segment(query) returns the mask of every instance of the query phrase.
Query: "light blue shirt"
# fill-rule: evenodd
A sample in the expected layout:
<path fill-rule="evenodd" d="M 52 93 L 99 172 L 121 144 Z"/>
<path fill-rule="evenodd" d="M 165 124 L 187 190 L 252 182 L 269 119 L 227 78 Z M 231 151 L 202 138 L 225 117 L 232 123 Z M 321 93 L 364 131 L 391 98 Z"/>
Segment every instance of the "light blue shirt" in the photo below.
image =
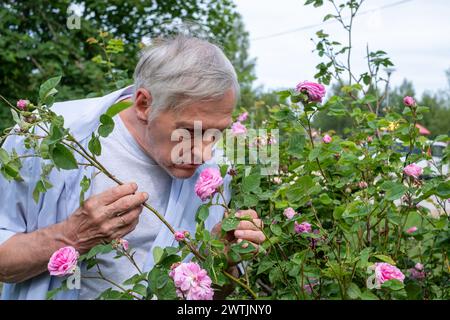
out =
<path fill-rule="evenodd" d="M 0 175 L 0 245 L 16 233 L 29 233 L 65 220 L 79 207 L 80 182 L 84 175 L 90 177 L 94 172 L 92 167 L 81 167 L 75 170 L 53 170 L 49 177 L 53 187 L 40 197 L 37 203 L 33 200 L 32 194 L 35 184 L 39 180 L 42 164 L 45 160 L 34 157 L 23 158 L 21 173 L 24 182 L 8 181 Z M 100 115 L 104 113 L 129 87 L 111 93 L 103 97 L 55 103 L 52 108 L 54 112 L 65 117 L 65 126 L 86 149 L 92 133 L 98 128 Z M 194 186 L 201 171 L 206 167 L 215 166 L 218 158 L 214 158 L 198 168 L 194 175 L 187 179 L 172 179 L 170 193 L 165 218 L 176 230 L 187 230 L 193 235 L 195 231 L 195 215 L 198 208 L 202 203 L 194 191 Z M 48 291 L 60 286 L 61 278 L 50 276 L 47 272 L 26 281 L 15 284 L 3 284 L 2 299 L 45 299 Z M 177 246 L 177 243 L 168 228 L 161 228 L 148 253 L 144 265 L 144 271 L 151 270 L 154 264 L 152 251 L 156 247 Z M 22 137 L 12 136 L 7 139 L 2 147 L 8 151 L 15 149 L 19 155 L 31 152 L 24 147 Z M 210 215 L 204 224 L 210 230 L 223 218 L 223 207 L 213 205 L 210 209 Z M 54 299 L 79 299 L 79 290 L 69 290 L 58 293 Z M 231 178 L 228 174 L 224 179 L 224 193 L 226 201 L 230 201 L 230 182 Z M 92 187 L 85 194 L 85 199 L 92 195 Z"/>

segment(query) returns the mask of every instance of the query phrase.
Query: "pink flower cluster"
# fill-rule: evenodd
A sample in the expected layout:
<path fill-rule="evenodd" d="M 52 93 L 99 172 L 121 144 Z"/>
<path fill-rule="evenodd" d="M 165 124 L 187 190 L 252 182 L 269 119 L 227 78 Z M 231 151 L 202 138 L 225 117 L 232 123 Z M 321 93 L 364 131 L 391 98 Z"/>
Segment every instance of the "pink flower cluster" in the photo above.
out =
<path fill-rule="evenodd" d="M 190 236 L 188 231 L 176 231 L 174 234 L 175 240 L 178 241 L 182 241 L 186 239 L 186 237 Z"/>
<path fill-rule="evenodd" d="M 293 208 L 289 207 L 284 210 L 283 214 L 287 219 L 291 219 L 297 214 Z"/>
<path fill-rule="evenodd" d="M 295 222 L 294 228 L 296 233 L 300 234 L 303 233 L 310 233 L 312 232 L 312 228 L 311 224 L 307 222 L 303 222 L 299 224 L 300 223 Z"/>
<path fill-rule="evenodd" d="M 419 229 L 415 226 L 412 227 L 406 230 L 406 233 L 411 234 L 417 231 Z"/>
<path fill-rule="evenodd" d="M 410 277 L 417 280 L 421 280 L 425 279 L 426 275 L 425 271 L 424 270 L 424 266 L 420 263 L 416 263 L 415 267 L 410 269 L 409 268 L 410 276 Z"/>
<path fill-rule="evenodd" d="M 370 289 L 374 288 L 379 289 L 383 283 L 389 280 L 395 279 L 403 282 L 406 276 L 396 267 L 388 263 L 380 263 L 378 262 L 368 268 L 368 271 L 374 271 L 374 274 L 367 279 L 367 287 Z"/>
<path fill-rule="evenodd" d="M 182 263 L 173 265 L 169 274 L 169 276 L 173 279 L 177 292 L 178 297 L 188 300 L 212 300 L 214 293 L 211 287 L 212 282 L 206 271 L 200 267 L 197 263 L 191 262 L 187 263 Z"/>
<path fill-rule="evenodd" d="M 403 172 L 408 176 L 410 176 L 417 179 L 423 173 L 423 169 L 419 166 L 413 163 L 414 164 L 410 164 L 404 168 Z"/>
<path fill-rule="evenodd" d="M 332 142 L 332 137 L 327 134 L 323 137 L 322 141 L 326 144 L 328 144 Z"/>
<path fill-rule="evenodd" d="M 407 97 L 404 97 L 403 102 L 405 106 L 410 107 L 415 106 L 416 102 L 417 101 L 413 100 L 415 99 L 409 96 L 405 96 Z"/>
<path fill-rule="evenodd" d="M 196 193 L 200 198 L 203 201 L 213 196 L 217 191 L 219 187 L 223 184 L 223 180 L 221 176 L 220 171 L 216 168 L 207 168 L 202 171 L 194 187 Z"/>
<path fill-rule="evenodd" d="M 74 247 L 68 246 L 59 249 L 53 253 L 48 263 L 48 270 L 50 275 L 57 276 L 65 276 L 74 273 L 77 265 L 79 254 Z"/>
<path fill-rule="evenodd" d="M 30 103 L 30 101 L 28 100 L 21 99 L 17 101 L 16 105 L 19 109 L 24 110 L 25 110 Z"/>
<path fill-rule="evenodd" d="M 247 128 L 239 122 L 236 122 L 232 124 L 231 130 L 233 135 L 236 136 L 246 134 L 247 130 Z"/>
<path fill-rule="evenodd" d="M 247 120 L 248 116 L 248 112 L 244 112 L 238 116 L 237 121 L 232 124 L 231 130 L 233 135 L 235 136 L 242 135 L 247 133 L 247 128 L 240 122 L 243 122 Z"/>
<path fill-rule="evenodd" d="M 306 81 L 300 83 L 296 86 L 296 90 L 303 93 L 307 94 L 309 100 L 307 101 L 312 102 L 322 102 L 322 100 L 325 95 L 326 91 L 324 86 L 320 84 L 312 82 Z"/>

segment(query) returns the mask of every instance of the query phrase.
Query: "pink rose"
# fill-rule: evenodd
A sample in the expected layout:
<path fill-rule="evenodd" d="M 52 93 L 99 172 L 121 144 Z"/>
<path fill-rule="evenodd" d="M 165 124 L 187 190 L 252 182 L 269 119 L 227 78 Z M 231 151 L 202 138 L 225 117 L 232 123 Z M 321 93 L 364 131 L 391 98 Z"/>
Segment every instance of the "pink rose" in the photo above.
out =
<path fill-rule="evenodd" d="M 283 214 L 287 219 L 291 219 L 297 214 L 293 208 L 289 207 L 284 210 Z"/>
<path fill-rule="evenodd" d="M 324 139 L 322 139 L 324 143 L 328 144 L 331 143 L 332 140 L 331 135 L 330 137 L 327 133 L 323 138 Z"/>
<path fill-rule="evenodd" d="M 417 231 L 419 229 L 415 226 L 412 227 L 406 230 L 406 233 L 411 234 Z"/>
<path fill-rule="evenodd" d="M 425 279 L 426 275 L 424 271 L 420 269 L 414 268 L 412 268 L 408 270 L 410 272 L 410 276 L 412 279 L 421 280 Z"/>
<path fill-rule="evenodd" d="M 215 168 L 207 168 L 202 171 L 196 183 L 194 188 L 196 193 L 200 198 L 203 201 L 212 196 L 216 193 L 219 187 L 224 183 L 219 170 Z"/>
<path fill-rule="evenodd" d="M 398 280 L 402 282 L 404 281 L 405 275 L 396 267 L 387 263 L 380 263 L 378 262 L 368 268 L 368 271 L 373 270 L 374 274 L 367 279 L 367 287 L 370 289 L 375 288 L 380 289 L 382 284 L 387 281 L 394 279 Z"/>
<path fill-rule="evenodd" d="M 423 169 L 419 166 L 415 164 L 411 164 L 407 166 L 406 166 L 403 171 L 406 175 L 416 178 L 417 178 L 423 173 Z"/>
<path fill-rule="evenodd" d="M 185 232 L 176 231 L 174 234 L 175 240 L 177 241 L 181 241 L 185 240 Z"/>
<path fill-rule="evenodd" d="M 54 252 L 51 257 L 48 263 L 48 270 L 50 275 L 57 276 L 63 276 L 68 275 L 74 273 L 76 268 L 79 255 L 75 248 L 71 246 L 67 246 L 60 249 Z"/>
<path fill-rule="evenodd" d="M 415 99 L 409 96 L 405 96 L 407 97 L 404 97 L 403 102 L 405 106 L 411 107 L 415 105 L 416 103 Z"/>
<path fill-rule="evenodd" d="M 422 271 L 424 267 L 423 264 L 419 263 L 416 263 L 415 268 L 416 269 L 421 271 L 421 269 Z"/>
<path fill-rule="evenodd" d="M 233 135 L 236 136 L 244 134 L 246 134 L 247 130 L 246 127 L 239 122 L 236 122 L 232 124 L 231 130 Z"/>
<path fill-rule="evenodd" d="M 188 300 L 212 300 L 214 293 L 211 287 L 212 282 L 206 271 L 200 267 L 197 263 L 191 262 L 187 263 L 181 263 L 174 266 L 168 275 L 173 279 L 176 288 L 178 297 Z"/>
<path fill-rule="evenodd" d="M 248 112 L 243 112 L 245 113 L 240 114 L 237 119 L 239 121 L 237 122 L 242 122 L 246 120 L 247 120 L 248 116 Z"/>
<path fill-rule="evenodd" d="M 299 224 L 300 223 L 295 222 L 294 228 L 296 233 L 311 233 L 312 229 L 310 224 L 307 222 L 303 222 Z"/>
<path fill-rule="evenodd" d="M 367 138 L 367 142 L 370 143 L 373 141 L 373 137 L 372 136 L 368 136 Z"/>
<path fill-rule="evenodd" d="M 307 94 L 309 99 L 309 102 L 322 102 L 322 100 L 325 95 L 326 91 L 324 86 L 320 84 L 312 82 L 305 81 L 300 83 L 299 83 L 296 88 L 297 91 L 300 92 Z"/>
<path fill-rule="evenodd" d="M 127 240 L 123 239 L 119 239 L 119 242 L 122 246 L 123 250 L 127 251 L 129 248 L 129 242 Z"/>
<path fill-rule="evenodd" d="M 360 189 L 364 189 L 368 187 L 368 186 L 367 182 L 363 181 L 360 181 L 358 184 L 358 185 Z"/>
<path fill-rule="evenodd" d="M 21 99 L 17 101 L 17 104 L 16 104 L 19 109 L 23 110 L 27 109 L 26 108 L 30 102 L 29 100 L 27 100 Z"/>

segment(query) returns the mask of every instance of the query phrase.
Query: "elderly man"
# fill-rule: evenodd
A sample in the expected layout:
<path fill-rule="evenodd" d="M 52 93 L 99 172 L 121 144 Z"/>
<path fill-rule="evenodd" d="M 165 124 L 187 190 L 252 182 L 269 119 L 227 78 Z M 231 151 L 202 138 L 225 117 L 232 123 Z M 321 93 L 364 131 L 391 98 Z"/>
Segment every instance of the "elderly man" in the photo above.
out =
<path fill-rule="evenodd" d="M 49 176 L 54 187 L 39 198 L 38 204 L 32 200 L 32 190 L 39 177 L 42 159 L 26 158 L 21 172 L 24 182 L 0 180 L 0 282 L 5 282 L 2 295 L 3 299 L 45 299 L 47 291 L 60 286 L 60 278 L 50 277 L 46 271 L 48 261 L 53 252 L 64 246 L 73 246 L 82 254 L 97 244 L 120 238 L 125 238 L 136 251 L 135 260 L 144 270 L 149 270 L 153 265 L 152 248 L 176 245 L 173 236 L 161 222 L 141 205 L 147 201 L 162 214 L 178 230 L 195 231 L 195 214 L 202 201 L 194 194 L 194 185 L 202 169 L 215 165 L 214 140 L 202 139 L 200 144 L 189 141 L 190 149 L 183 148 L 174 156 L 174 149 L 180 141 L 173 138 L 173 133 L 180 129 L 184 132 L 194 133 L 194 122 L 201 124 L 203 132 L 209 129 L 225 130 L 230 125 L 239 90 L 235 71 L 230 62 L 218 47 L 206 41 L 186 36 L 177 36 L 154 44 L 143 53 L 136 67 L 134 85 L 99 98 L 57 103 L 51 108 L 58 114 L 64 116 L 66 125 L 82 145 L 86 145 L 99 122 L 99 116 L 117 101 L 132 99 L 132 106 L 114 117 L 115 128 L 112 134 L 102 140 L 102 153 L 98 160 L 118 178 L 129 183 L 119 186 L 102 174 L 90 167 L 67 171 L 54 172 Z M 93 299 L 110 286 L 108 282 L 90 277 L 93 271 L 82 268 L 81 288 L 60 293 L 56 298 L 67 299 Z M 134 267 L 124 258 L 115 259 L 113 254 L 99 255 L 99 265 L 105 277 L 120 284 L 135 273 Z M 264 240 L 264 235 L 255 225 L 262 224 L 254 210 L 243 210 L 240 214 L 252 215 L 255 224 L 243 220 L 234 233 L 234 241 L 247 240 L 257 245 Z M 217 206 L 211 208 L 206 226 L 217 233 L 224 210 Z M 80 180 L 86 175 L 93 179 L 86 194 L 87 200 L 79 207 Z M 24 152 L 23 139 L 10 137 L 4 144 L 5 149 Z M 225 199 L 229 201 L 229 176 L 225 180 Z"/>

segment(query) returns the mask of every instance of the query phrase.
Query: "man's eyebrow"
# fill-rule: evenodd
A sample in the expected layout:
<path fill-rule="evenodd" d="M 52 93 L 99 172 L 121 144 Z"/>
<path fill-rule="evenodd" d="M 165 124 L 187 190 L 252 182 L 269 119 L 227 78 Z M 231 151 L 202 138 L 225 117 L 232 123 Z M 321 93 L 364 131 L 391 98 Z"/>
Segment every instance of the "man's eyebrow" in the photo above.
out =
<path fill-rule="evenodd" d="M 181 122 L 176 123 L 176 126 L 179 128 L 184 127 L 190 129 L 194 129 L 194 122 L 181 121 Z M 230 121 L 225 127 L 219 127 L 216 125 L 214 125 L 210 127 L 204 127 L 206 126 L 202 125 L 202 130 L 205 131 L 209 129 L 217 129 L 222 131 L 230 127 L 231 123 Z"/>

